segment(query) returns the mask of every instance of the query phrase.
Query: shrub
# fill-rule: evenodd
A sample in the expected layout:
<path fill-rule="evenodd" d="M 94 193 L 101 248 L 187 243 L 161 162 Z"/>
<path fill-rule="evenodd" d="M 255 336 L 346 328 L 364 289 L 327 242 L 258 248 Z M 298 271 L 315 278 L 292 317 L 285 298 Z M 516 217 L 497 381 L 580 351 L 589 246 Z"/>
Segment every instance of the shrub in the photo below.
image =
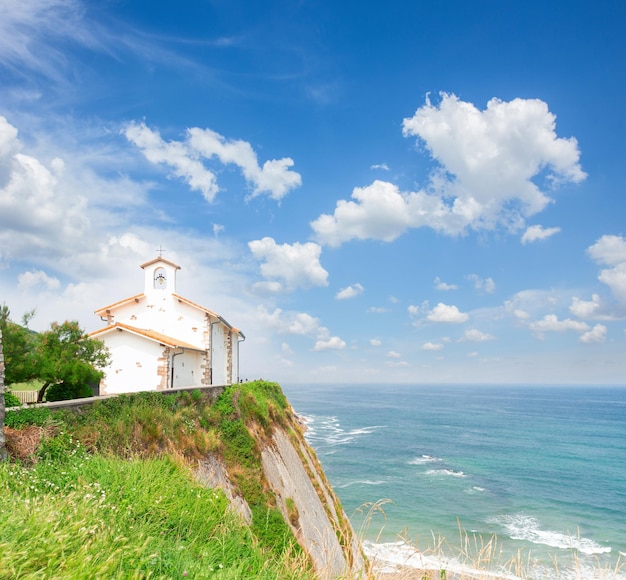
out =
<path fill-rule="evenodd" d="M 8 391 L 4 393 L 5 401 L 5 407 L 12 407 L 21 406 L 21 402 L 18 397 L 9 391 Z"/>
<path fill-rule="evenodd" d="M 51 416 L 51 412 L 50 409 L 39 407 L 27 407 L 5 413 L 5 425 L 15 429 L 20 429 L 28 425 L 42 426 L 48 422 Z"/>
<path fill-rule="evenodd" d="M 74 384 L 66 382 L 62 382 L 50 386 L 47 391 L 46 401 L 59 401 L 91 397 L 93 396 L 93 389 L 88 385 L 82 383 Z"/>

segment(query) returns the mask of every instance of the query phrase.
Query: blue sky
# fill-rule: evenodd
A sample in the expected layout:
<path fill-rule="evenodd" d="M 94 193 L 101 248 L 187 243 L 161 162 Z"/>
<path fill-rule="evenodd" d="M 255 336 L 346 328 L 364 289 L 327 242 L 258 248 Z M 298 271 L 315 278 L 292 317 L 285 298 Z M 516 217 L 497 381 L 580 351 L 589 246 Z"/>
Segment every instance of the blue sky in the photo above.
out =
<path fill-rule="evenodd" d="M 181 3 L 154 1 L 3 0 L 0 6 L 0 298 L 16 317 L 36 307 L 35 330 L 57 319 L 77 319 L 89 331 L 103 325 L 92 311 L 143 290 L 140 264 L 155 257 L 158 248 L 179 265 L 178 292 L 215 311 L 245 332 L 240 365 L 242 377 L 298 382 L 626 383 L 625 107 L 626 5 L 618 1 L 341 2 L 197 0 Z"/>

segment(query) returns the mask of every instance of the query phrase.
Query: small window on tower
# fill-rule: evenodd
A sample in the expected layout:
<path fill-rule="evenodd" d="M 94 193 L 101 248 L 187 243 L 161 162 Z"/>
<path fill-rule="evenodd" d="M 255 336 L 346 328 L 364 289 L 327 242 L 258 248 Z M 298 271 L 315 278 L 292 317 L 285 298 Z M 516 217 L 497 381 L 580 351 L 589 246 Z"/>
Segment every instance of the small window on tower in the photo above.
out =
<path fill-rule="evenodd" d="M 157 268 L 154 273 L 154 289 L 164 289 L 167 287 L 167 283 L 166 272 L 164 268 Z"/>

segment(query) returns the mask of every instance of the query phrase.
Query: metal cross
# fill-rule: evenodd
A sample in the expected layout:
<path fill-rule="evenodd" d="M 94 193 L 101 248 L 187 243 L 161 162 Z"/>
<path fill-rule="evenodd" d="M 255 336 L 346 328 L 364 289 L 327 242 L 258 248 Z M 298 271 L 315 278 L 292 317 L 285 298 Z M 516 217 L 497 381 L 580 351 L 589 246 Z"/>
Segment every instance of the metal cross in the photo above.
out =
<path fill-rule="evenodd" d="M 159 257 L 162 257 L 162 255 L 166 250 L 163 249 L 161 244 L 160 243 L 159 249 L 155 250 L 159 253 Z"/>

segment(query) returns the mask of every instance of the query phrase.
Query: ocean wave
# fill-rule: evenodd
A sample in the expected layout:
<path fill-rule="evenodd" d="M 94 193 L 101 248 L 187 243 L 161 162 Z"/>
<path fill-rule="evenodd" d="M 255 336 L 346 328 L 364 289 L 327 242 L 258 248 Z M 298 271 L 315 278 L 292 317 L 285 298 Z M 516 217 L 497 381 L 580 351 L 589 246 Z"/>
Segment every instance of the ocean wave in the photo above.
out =
<path fill-rule="evenodd" d="M 412 465 L 419 465 L 438 462 L 442 461 L 442 458 L 433 457 L 425 454 L 408 461 L 407 464 Z"/>
<path fill-rule="evenodd" d="M 528 541 L 537 544 L 546 545 L 550 547 L 569 550 L 574 549 L 586 555 L 593 555 L 611 553 L 611 547 L 601 545 L 590 539 L 555 531 L 541 529 L 541 523 L 536 517 L 521 514 L 494 517 L 489 519 L 487 523 L 495 523 L 503 527 L 511 539 Z"/>
<path fill-rule="evenodd" d="M 472 486 L 471 488 L 465 489 L 465 493 L 470 494 L 481 493 L 486 491 L 485 488 L 478 486 Z"/>
<path fill-rule="evenodd" d="M 357 480 L 342 484 L 336 485 L 333 487 L 340 488 L 345 488 L 350 487 L 354 485 L 369 485 L 373 486 L 382 485 L 388 482 L 385 480 Z"/>
<path fill-rule="evenodd" d="M 318 445 L 324 445 L 330 447 L 348 445 L 352 443 L 362 436 L 370 434 L 379 429 L 384 428 L 384 426 L 380 425 L 365 426 L 347 430 L 342 427 L 339 420 L 336 416 L 299 415 L 301 419 L 306 426 L 305 438 L 314 448 Z"/>
<path fill-rule="evenodd" d="M 376 543 L 365 540 L 362 544 L 365 554 L 379 572 L 390 573 L 400 572 L 404 568 L 410 568 L 422 571 L 431 570 L 437 571 L 442 570 L 468 578 L 496 578 L 500 580 L 520 580 L 519 577 L 501 570 L 493 571 L 478 570 L 462 563 L 455 559 L 440 555 L 431 555 L 420 552 L 416 547 L 403 541 L 384 543 Z"/>
<path fill-rule="evenodd" d="M 426 475 L 445 476 L 450 476 L 462 478 L 469 477 L 462 471 L 444 468 L 441 469 L 431 469 L 426 471 Z"/>
<path fill-rule="evenodd" d="M 477 580 L 484 580 L 490 578 L 501 580 L 521 580 L 525 578 L 529 580 L 603 580 L 609 579 L 614 580 L 626 580 L 626 576 L 621 571 L 616 571 L 606 574 L 592 563 L 584 563 L 577 561 L 570 565 L 560 565 L 558 569 L 551 564 L 543 564 L 537 561 L 522 572 L 523 576 L 518 576 L 510 572 L 506 564 L 501 566 L 493 562 L 490 570 L 480 569 L 474 567 L 457 559 L 440 554 L 429 554 L 421 552 L 412 544 L 402 541 L 386 543 L 376 543 L 365 540 L 362 544 L 365 553 L 377 571 L 388 574 L 403 573 L 402 577 L 412 577 L 407 573 L 407 569 L 413 569 L 423 571 L 433 571 L 446 570 L 451 576 Z"/>

